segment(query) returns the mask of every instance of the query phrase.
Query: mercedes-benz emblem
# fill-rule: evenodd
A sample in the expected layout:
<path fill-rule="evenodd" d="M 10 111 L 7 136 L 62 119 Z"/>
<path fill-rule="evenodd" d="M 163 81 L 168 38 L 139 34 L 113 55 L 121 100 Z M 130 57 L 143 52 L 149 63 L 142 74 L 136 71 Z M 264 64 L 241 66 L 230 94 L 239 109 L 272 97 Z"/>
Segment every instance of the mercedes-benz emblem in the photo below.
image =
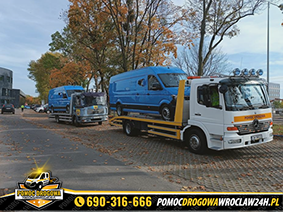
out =
<path fill-rule="evenodd" d="M 254 119 L 253 124 L 255 130 L 258 130 L 259 128 L 259 123 L 258 119 Z"/>

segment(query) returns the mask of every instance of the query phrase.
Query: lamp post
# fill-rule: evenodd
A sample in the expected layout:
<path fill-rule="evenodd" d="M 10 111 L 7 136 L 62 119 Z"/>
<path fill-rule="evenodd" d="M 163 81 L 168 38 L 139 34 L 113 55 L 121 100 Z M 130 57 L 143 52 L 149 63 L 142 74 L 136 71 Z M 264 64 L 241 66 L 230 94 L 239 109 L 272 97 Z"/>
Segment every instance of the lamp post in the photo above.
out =
<path fill-rule="evenodd" d="M 283 4 L 277 5 L 268 1 L 268 5 L 267 18 L 267 78 L 268 92 L 269 95 L 269 16 L 270 4 L 271 4 L 277 7 L 282 11 L 283 11 Z"/>

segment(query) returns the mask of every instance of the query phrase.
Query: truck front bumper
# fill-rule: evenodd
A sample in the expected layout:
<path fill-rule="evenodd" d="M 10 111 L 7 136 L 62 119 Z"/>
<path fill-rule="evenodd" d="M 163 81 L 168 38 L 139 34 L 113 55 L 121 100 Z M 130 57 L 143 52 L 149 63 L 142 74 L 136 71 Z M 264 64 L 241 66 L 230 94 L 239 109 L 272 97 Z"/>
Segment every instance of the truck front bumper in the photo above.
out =
<path fill-rule="evenodd" d="M 256 133 L 249 134 L 245 135 L 239 135 L 236 133 L 225 133 L 225 135 L 223 137 L 223 149 L 232 149 L 239 148 L 256 145 L 265 143 L 269 142 L 273 140 L 273 132 L 272 128 L 268 128 L 270 129 L 267 131 Z"/>
<path fill-rule="evenodd" d="M 102 116 L 84 116 L 78 117 L 78 122 L 83 123 L 91 123 L 105 121 L 108 119 L 108 116 L 106 115 Z"/>

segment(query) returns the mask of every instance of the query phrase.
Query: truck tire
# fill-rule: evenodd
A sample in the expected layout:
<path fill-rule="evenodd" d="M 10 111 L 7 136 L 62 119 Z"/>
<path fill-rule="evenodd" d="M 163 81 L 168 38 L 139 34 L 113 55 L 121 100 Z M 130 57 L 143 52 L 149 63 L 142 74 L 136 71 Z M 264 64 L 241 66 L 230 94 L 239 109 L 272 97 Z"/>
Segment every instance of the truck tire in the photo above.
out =
<path fill-rule="evenodd" d="M 80 125 L 80 124 L 77 120 L 76 116 L 73 117 L 73 122 L 74 126 L 79 127 Z"/>
<path fill-rule="evenodd" d="M 102 125 L 102 122 L 98 122 L 99 125 Z"/>
<path fill-rule="evenodd" d="M 160 110 L 160 113 L 163 120 L 168 121 L 172 121 L 173 119 L 173 113 L 172 109 L 168 104 L 164 104 L 164 106 L 163 104 Z"/>
<path fill-rule="evenodd" d="M 129 120 L 124 120 L 123 125 L 123 130 L 127 136 L 134 136 L 138 134 L 139 130 L 135 128 L 134 129 L 134 124 Z"/>
<path fill-rule="evenodd" d="M 198 154 L 202 154 L 206 153 L 208 149 L 207 145 L 207 141 L 205 135 L 200 129 L 194 128 L 190 130 L 186 133 L 185 138 L 186 145 L 187 145 L 190 152 Z"/>

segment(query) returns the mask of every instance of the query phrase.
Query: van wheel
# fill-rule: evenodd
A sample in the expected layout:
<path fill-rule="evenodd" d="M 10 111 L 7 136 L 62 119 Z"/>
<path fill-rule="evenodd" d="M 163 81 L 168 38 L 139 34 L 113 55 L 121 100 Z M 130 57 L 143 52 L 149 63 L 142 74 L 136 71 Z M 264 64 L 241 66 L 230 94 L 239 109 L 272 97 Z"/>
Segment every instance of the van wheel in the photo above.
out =
<path fill-rule="evenodd" d="M 123 111 L 123 108 L 121 104 L 117 104 L 116 108 L 117 114 L 118 116 L 127 115 L 128 113 Z"/>
<path fill-rule="evenodd" d="M 194 128 L 196 129 L 191 129 L 187 134 L 186 132 L 185 141 L 186 143 L 190 152 L 198 154 L 204 154 L 208 150 L 207 145 L 206 137 L 205 136 L 203 132 L 199 129 L 198 129 Z"/>
<path fill-rule="evenodd" d="M 66 113 L 70 113 L 70 108 L 68 104 L 66 107 Z"/>
<path fill-rule="evenodd" d="M 129 120 L 125 120 L 123 124 L 123 130 L 127 136 L 134 136 L 138 134 L 139 130 L 134 128 L 134 124 L 130 121 Z"/>
<path fill-rule="evenodd" d="M 161 115 L 163 120 L 168 121 L 172 121 L 173 119 L 173 115 L 172 108 L 168 105 L 166 104 L 162 106 L 160 112 Z"/>
<path fill-rule="evenodd" d="M 37 187 L 37 190 L 40 191 L 43 187 L 42 183 L 39 183 Z"/>
<path fill-rule="evenodd" d="M 60 123 L 60 120 L 58 115 L 56 115 L 55 118 L 56 122 L 59 123 Z"/>

